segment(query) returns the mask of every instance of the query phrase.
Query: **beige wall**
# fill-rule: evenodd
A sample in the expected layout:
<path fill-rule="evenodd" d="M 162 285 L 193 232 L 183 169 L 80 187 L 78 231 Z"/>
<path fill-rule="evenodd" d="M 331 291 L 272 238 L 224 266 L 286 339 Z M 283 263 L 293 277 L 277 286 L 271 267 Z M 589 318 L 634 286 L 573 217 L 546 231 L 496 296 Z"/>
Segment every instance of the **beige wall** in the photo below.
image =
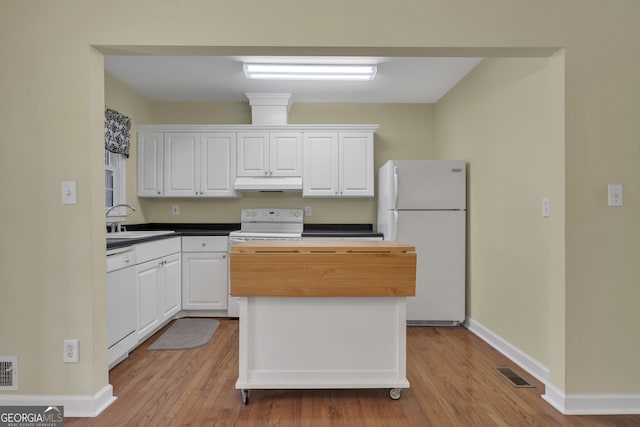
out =
<path fill-rule="evenodd" d="M 552 317 L 566 319 L 563 361 L 565 382 L 558 381 L 561 391 L 576 394 L 640 394 L 640 370 L 636 369 L 640 348 L 637 329 L 640 313 L 635 306 L 640 294 L 636 244 L 640 239 L 638 192 L 640 154 L 637 143 L 640 132 L 640 64 L 635 54 L 640 33 L 640 11 L 635 0 L 504 0 L 484 1 L 412 0 L 375 4 L 365 0 L 309 2 L 287 0 L 240 2 L 189 0 L 179 2 L 142 0 L 138 2 L 83 0 L 38 1 L 34 0 L 7 0 L 0 4 L 0 47 L 4 67 L 0 83 L 0 121 L 3 131 L 3 154 L 0 161 L 2 223 L 7 225 L 0 245 L 3 275 L 0 308 L 0 354 L 19 355 L 21 394 L 93 394 L 107 384 L 105 343 L 106 339 L 102 148 L 102 112 L 105 104 L 102 58 L 91 46 L 100 46 L 101 51 L 150 51 L 145 46 L 161 46 L 157 51 L 180 52 L 171 46 L 199 46 L 198 51 L 267 53 L 401 55 L 462 52 L 466 55 L 492 53 L 474 48 L 493 48 L 509 56 L 526 56 L 534 48 L 565 48 L 565 180 L 552 185 L 565 187 L 566 256 L 564 289 L 553 289 L 553 293 L 566 293 L 566 301 Z M 63 365 L 60 345 L 64 338 L 80 338 L 80 364 Z M 625 207 L 606 208 L 606 184 L 620 183 L 625 185 Z M 71 206 L 60 204 L 60 181 L 78 181 L 79 204 Z M 508 317 L 490 320 L 494 324 L 518 321 Z"/>
<path fill-rule="evenodd" d="M 564 287 L 564 136 L 563 55 L 559 54 L 551 58 L 487 59 L 477 67 L 436 106 L 436 154 L 443 158 L 465 158 L 468 163 L 468 299 L 467 316 L 500 336 L 519 349 L 551 369 L 552 383 L 563 386 L 564 363 L 552 363 L 550 334 L 565 332 L 561 315 L 559 320 L 552 301 L 560 297 L 555 293 Z M 551 215 L 547 218 L 541 216 L 541 197 L 550 198 Z"/>
<path fill-rule="evenodd" d="M 567 136 L 565 169 L 566 181 L 566 329 L 567 391 L 574 392 L 598 393 L 605 390 L 640 394 L 640 370 L 636 367 L 640 356 L 640 310 L 636 307 L 640 297 L 638 252 L 640 207 L 640 119 L 640 63 L 638 55 L 640 8 L 637 1 L 621 1 L 607 2 L 607 8 L 602 11 L 601 2 L 591 0 L 576 8 L 575 25 L 567 34 L 566 63 L 566 126 Z M 624 208 L 607 208 L 607 184 L 624 184 Z"/>
<path fill-rule="evenodd" d="M 128 223 L 146 223 L 145 216 L 137 197 L 137 134 L 136 129 L 138 124 L 149 123 L 152 121 L 152 103 L 137 93 L 107 72 L 104 72 L 104 80 L 105 106 L 113 109 L 127 116 L 131 119 L 130 151 L 130 156 L 125 162 L 126 178 L 126 202 L 135 208 L 136 212 L 129 212 Z"/>

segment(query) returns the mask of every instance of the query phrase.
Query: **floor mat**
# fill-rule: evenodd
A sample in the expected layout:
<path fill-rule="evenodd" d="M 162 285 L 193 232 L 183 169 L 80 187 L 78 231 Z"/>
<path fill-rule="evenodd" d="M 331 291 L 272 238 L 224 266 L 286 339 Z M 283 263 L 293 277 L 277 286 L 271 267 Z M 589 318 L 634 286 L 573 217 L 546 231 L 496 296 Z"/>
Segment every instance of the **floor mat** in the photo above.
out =
<path fill-rule="evenodd" d="M 207 344 L 211 339 L 219 324 L 219 320 L 208 318 L 183 318 L 175 321 L 152 345 L 148 347 L 148 350 L 170 350 L 195 348 Z"/>

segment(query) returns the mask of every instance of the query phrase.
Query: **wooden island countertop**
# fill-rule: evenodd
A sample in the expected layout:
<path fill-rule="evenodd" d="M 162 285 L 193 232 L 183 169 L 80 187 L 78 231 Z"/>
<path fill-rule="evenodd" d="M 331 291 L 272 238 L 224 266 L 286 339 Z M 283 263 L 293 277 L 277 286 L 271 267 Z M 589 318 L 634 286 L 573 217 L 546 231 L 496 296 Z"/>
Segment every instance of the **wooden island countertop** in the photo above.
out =
<path fill-rule="evenodd" d="M 415 295 L 416 261 L 415 247 L 397 242 L 354 240 L 343 241 L 329 240 L 278 240 L 274 241 L 256 240 L 232 246 L 230 252 L 230 260 L 231 292 L 232 296 L 314 297 L 351 297 L 372 296 L 399 297 Z"/>

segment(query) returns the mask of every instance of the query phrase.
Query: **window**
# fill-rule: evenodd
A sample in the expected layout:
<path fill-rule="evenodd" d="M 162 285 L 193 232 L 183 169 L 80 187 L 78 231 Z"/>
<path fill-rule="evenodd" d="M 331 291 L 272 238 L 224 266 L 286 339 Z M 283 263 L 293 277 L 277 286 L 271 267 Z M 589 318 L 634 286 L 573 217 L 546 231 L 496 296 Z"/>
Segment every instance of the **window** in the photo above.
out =
<path fill-rule="evenodd" d="M 105 149 L 105 209 L 126 202 L 125 161 L 125 155 L 113 153 Z M 110 220 L 106 221 L 118 220 L 123 221 L 126 217 L 126 208 L 118 208 L 109 213 Z"/>

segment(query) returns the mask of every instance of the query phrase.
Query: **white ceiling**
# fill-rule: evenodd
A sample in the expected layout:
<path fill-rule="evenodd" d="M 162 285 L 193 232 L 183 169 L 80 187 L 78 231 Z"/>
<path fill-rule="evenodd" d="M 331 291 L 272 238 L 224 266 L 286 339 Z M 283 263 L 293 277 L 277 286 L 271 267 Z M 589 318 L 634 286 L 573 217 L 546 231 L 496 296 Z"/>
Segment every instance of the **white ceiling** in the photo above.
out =
<path fill-rule="evenodd" d="M 253 92 L 292 93 L 292 102 L 411 103 L 435 103 L 480 62 L 483 58 L 424 58 L 386 57 L 382 58 L 364 57 L 351 58 L 337 57 L 257 57 L 222 56 L 155 56 L 105 55 L 105 70 L 147 99 L 154 101 L 248 101 L 244 94 Z M 334 81 L 280 81 L 246 80 L 242 68 L 243 61 L 281 63 L 301 61 L 377 63 L 378 71 L 374 81 L 356 82 Z"/>

